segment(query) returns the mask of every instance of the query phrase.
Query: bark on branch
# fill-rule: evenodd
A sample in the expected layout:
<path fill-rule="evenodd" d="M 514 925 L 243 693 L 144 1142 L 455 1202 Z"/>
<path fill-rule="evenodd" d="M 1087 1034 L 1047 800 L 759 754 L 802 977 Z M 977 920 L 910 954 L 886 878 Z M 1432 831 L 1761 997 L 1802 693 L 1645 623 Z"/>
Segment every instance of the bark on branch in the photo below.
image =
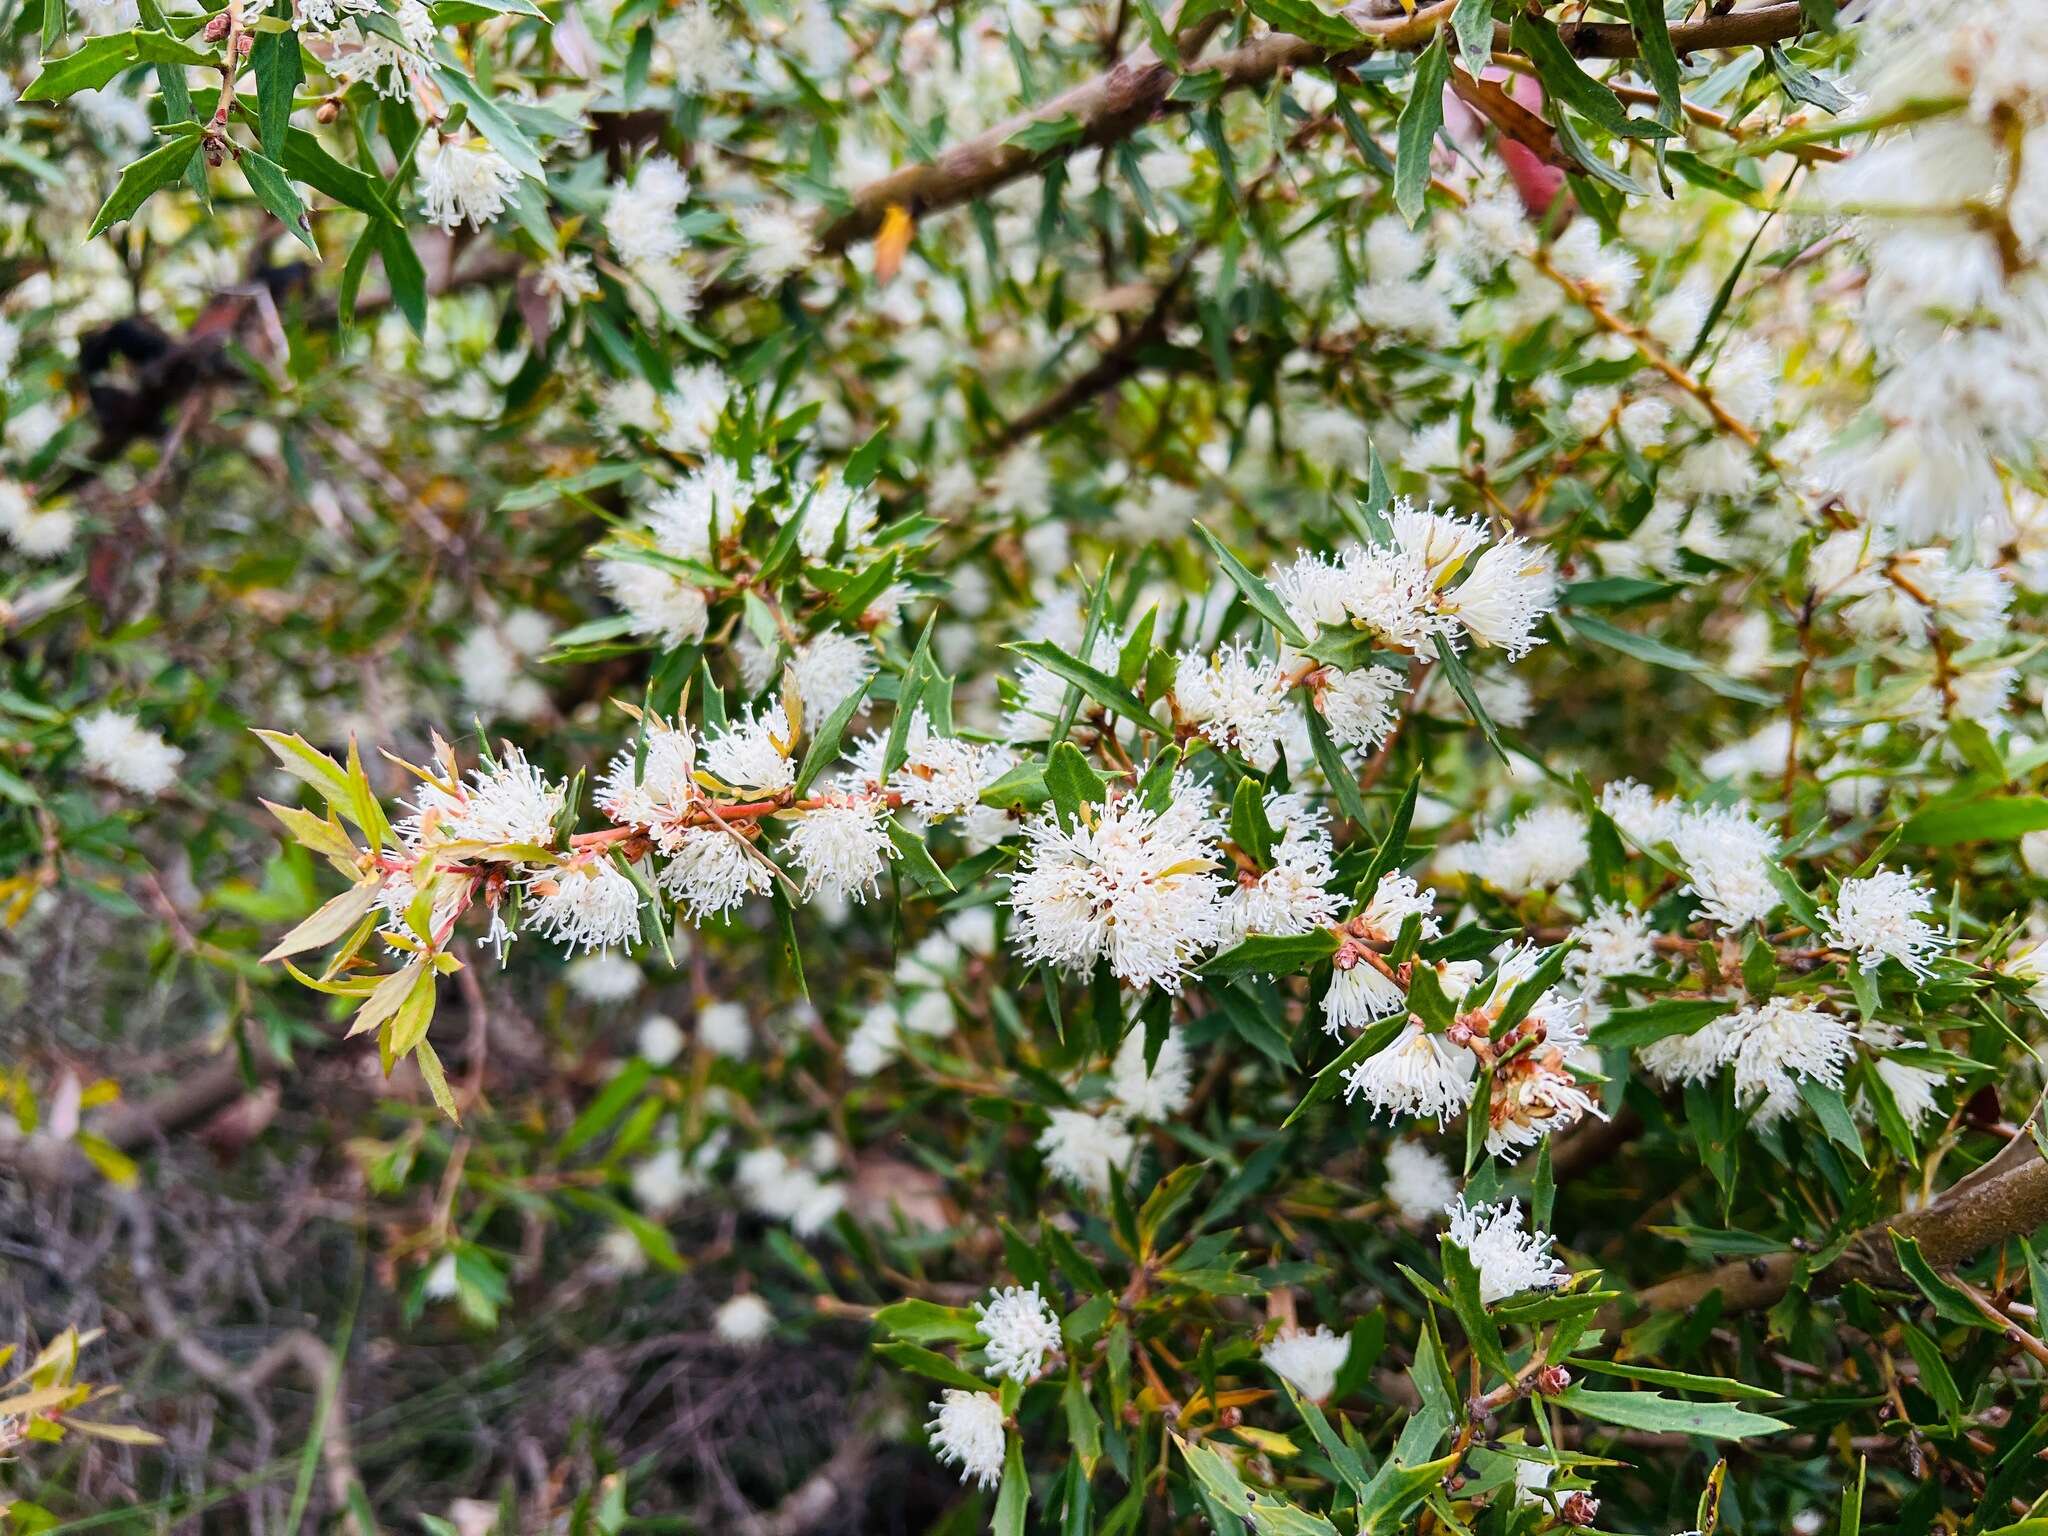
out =
<path fill-rule="evenodd" d="M 1119 143 L 1146 122 L 1182 106 L 1167 99 L 1180 72 L 1142 48 L 1101 74 L 1078 84 L 1045 103 L 941 152 L 931 162 L 904 168 L 854 191 L 851 208 L 822 226 L 818 242 L 822 252 L 833 255 L 873 236 L 892 204 L 918 216 L 975 200 L 1014 180 L 1039 172 L 1078 148 Z M 1369 45 L 1336 51 L 1291 34 L 1273 32 L 1188 68 L 1189 73 L 1217 72 L 1225 91 L 1261 87 L 1295 67 L 1343 65 L 1378 50 L 1412 48 L 1427 43 L 1455 10 L 1455 0 L 1437 0 L 1409 16 L 1352 18 Z M 1808 28 L 1803 7 L 1794 0 L 1670 27 L 1673 48 L 1681 55 L 1710 49 L 1777 42 L 1797 36 Z M 1631 58 L 1638 54 L 1632 30 L 1621 24 L 1565 23 L 1558 35 L 1575 55 L 1590 58 Z M 1053 124 L 1071 115 L 1079 131 L 1055 148 L 1033 151 L 1011 142 L 1033 124 Z M 1497 25 L 1496 47 L 1507 48 L 1507 28 Z"/>
<path fill-rule="evenodd" d="M 2002 1241 L 2048 1227 L 2048 1166 L 2024 1130 L 1993 1163 L 1955 1184 L 1927 1206 L 1873 1224 L 1856 1234 L 1845 1251 L 1811 1279 L 1816 1288 L 1833 1289 L 1856 1280 L 1895 1287 L 1911 1284 L 1897 1264 L 1890 1233 L 1917 1240 L 1926 1259 L 1938 1270 L 1956 1267 Z M 1784 1252 L 1754 1261 L 1734 1261 L 1705 1272 L 1677 1277 L 1641 1291 L 1637 1299 L 1650 1310 L 1687 1310 L 1719 1291 L 1725 1310 L 1750 1310 L 1769 1307 L 1785 1295 L 1797 1273 L 1798 1255 Z"/>

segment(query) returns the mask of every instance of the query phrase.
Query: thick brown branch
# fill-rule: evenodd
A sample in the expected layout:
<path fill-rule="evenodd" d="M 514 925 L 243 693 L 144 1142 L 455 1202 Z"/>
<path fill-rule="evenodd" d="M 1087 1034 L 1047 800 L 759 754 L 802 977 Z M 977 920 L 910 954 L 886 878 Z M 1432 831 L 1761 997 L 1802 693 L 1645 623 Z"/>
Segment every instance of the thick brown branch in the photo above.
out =
<path fill-rule="evenodd" d="M 998 456 L 1085 404 L 1114 390 L 1144 367 L 1144 354 L 1164 337 L 1169 311 L 1185 277 L 1185 268 L 1163 286 L 1142 321 L 1102 352 L 1095 363 L 1014 419 L 988 443 L 988 453 Z"/>
<path fill-rule="evenodd" d="M 1897 1264 L 1889 1234 L 1915 1238 L 1929 1263 L 1939 1270 L 1957 1266 L 2000 1242 L 2048 1226 L 2048 1159 L 2031 1155 L 1958 1182 L 1928 1206 L 1875 1223 L 1859 1232 L 1845 1251 L 1812 1279 L 1817 1288 L 1831 1289 L 1856 1280 L 1899 1287 L 1908 1283 Z M 1686 1310 L 1718 1291 L 1725 1310 L 1767 1308 L 1785 1295 L 1796 1272 L 1797 1255 L 1783 1252 L 1755 1261 L 1734 1261 L 1702 1273 L 1677 1277 L 1642 1291 L 1637 1299 L 1651 1310 Z M 2032 1153 L 2031 1139 L 2023 1134 L 2018 1140 Z"/>

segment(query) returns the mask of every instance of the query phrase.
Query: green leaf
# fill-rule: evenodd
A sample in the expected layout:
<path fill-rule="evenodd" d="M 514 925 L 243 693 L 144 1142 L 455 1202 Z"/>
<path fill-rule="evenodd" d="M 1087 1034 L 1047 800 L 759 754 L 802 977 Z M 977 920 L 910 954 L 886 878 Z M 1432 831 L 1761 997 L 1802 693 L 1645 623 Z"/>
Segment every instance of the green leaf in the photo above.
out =
<path fill-rule="evenodd" d="M 1476 80 L 1491 63 L 1493 43 L 1493 18 L 1494 0 L 1458 0 L 1450 25 L 1467 72 Z"/>
<path fill-rule="evenodd" d="M 1692 1034 L 1735 1009 L 1735 999 L 1665 998 L 1645 1005 L 1615 1009 L 1589 1033 L 1592 1043 L 1601 1049 L 1636 1048 L 1670 1036 Z"/>
<path fill-rule="evenodd" d="M 1023 1464 L 1021 1442 L 1016 1436 L 1006 1436 L 1004 1468 L 992 1519 L 992 1536 L 1024 1536 L 1030 1489 L 1029 1479 Z"/>
<path fill-rule="evenodd" d="M 377 246 L 395 304 L 416 335 L 424 336 L 426 325 L 426 278 L 424 268 L 404 227 L 388 220 L 377 220 L 372 226 L 376 233 Z"/>
<path fill-rule="evenodd" d="M 1345 1086 L 1345 1078 L 1350 1069 L 1387 1046 L 1407 1025 L 1406 1015 L 1398 1015 L 1378 1022 L 1364 1030 L 1335 1058 L 1317 1073 L 1304 1096 L 1283 1122 L 1282 1129 L 1291 1125 L 1313 1105 L 1336 1094 Z M 1426 968 L 1417 967 L 1418 976 Z"/>
<path fill-rule="evenodd" d="M 127 69 L 140 62 L 150 61 L 167 65 L 203 66 L 213 62 L 208 56 L 160 31 L 139 31 L 90 38 L 71 54 L 45 61 L 38 75 L 21 92 L 22 101 L 60 102 L 78 91 L 104 87 Z"/>
<path fill-rule="evenodd" d="M 1199 971 L 1205 980 L 1220 980 L 1249 975 L 1276 976 L 1299 974 L 1335 953 L 1339 941 L 1330 929 L 1319 929 L 1305 934 L 1285 936 L 1252 936 L 1206 962 Z"/>
<path fill-rule="evenodd" d="M 1975 841 L 2010 842 L 2029 832 L 2048 828 L 2048 795 L 2022 795 L 2007 797 L 1986 797 L 1963 803 L 1930 808 L 1910 818 L 1900 830 L 1901 842 L 1933 846 L 1943 846 Z"/>
<path fill-rule="evenodd" d="M 1455 1455 L 1411 1465 L 1403 1464 L 1397 1455 L 1388 1459 L 1374 1475 L 1358 1505 L 1358 1536 L 1391 1536 L 1404 1529 L 1410 1513 L 1453 1472 L 1460 1458 Z M 1423 1414 L 1415 1414 L 1410 1421 L 1412 1427 L 1426 1427 L 1430 1420 Z"/>
<path fill-rule="evenodd" d="M 1977 1308 L 1960 1288 L 1939 1275 L 1926 1259 L 1917 1240 L 1894 1229 L 1888 1229 L 1888 1235 L 1901 1268 L 1933 1306 L 1937 1315 L 1947 1322 L 2003 1333 L 2002 1329 Z"/>
<path fill-rule="evenodd" d="M 1841 1090 L 1815 1079 L 1803 1077 L 1798 1080 L 1801 1099 L 1812 1109 L 1830 1140 L 1841 1146 L 1865 1168 L 1869 1166 L 1862 1142 Z"/>
<path fill-rule="evenodd" d="M 1785 1394 L 1725 1378 L 1698 1375 L 1686 1372 L 1572 1357 L 1562 1362 L 1574 1370 L 1644 1382 L 1649 1384 L 1705 1393 L 1723 1398 L 1741 1400 L 1759 1400 L 1779 1398 Z"/>
<path fill-rule="evenodd" d="M 1311 0 L 1251 0 L 1250 8 L 1254 14 L 1277 31 L 1304 38 L 1321 48 L 1331 50 L 1355 50 L 1365 43 L 1365 35 L 1342 15 L 1323 10 Z"/>
<path fill-rule="evenodd" d="M 892 816 L 887 827 L 889 839 L 896 852 L 899 865 L 921 889 L 940 894 L 956 894 L 956 888 L 951 879 L 932 857 L 923 839 L 903 826 Z"/>
<path fill-rule="evenodd" d="M 290 233 L 317 256 L 318 248 L 312 236 L 305 206 L 281 167 L 264 155 L 253 150 L 244 150 L 238 162 L 258 199 L 287 229 Z"/>
<path fill-rule="evenodd" d="M 1498 1376 L 1506 1380 L 1512 1376 L 1512 1370 L 1503 1349 L 1498 1325 L 1487 1311 L 1481 1299 L 1478 1273 L 1467 1251 L 1444 1233 L 1439 1239 L 1447 1289 L 1459 1321 L 1478 1360 Z"/>
<path fill-rule="evenodd" d="M 1173 1439 L 1200 1485 L 1215 1506 L 1250 1524 L 1258 1536 L 1338 1536 L 1337 1528 L 1324 1519 L 1288 1503 L 1267 1492 L 1248 1488 L 1234 1467 L 1216 1450 L 1207 1444 L 1192 1444 L 1176 1434 Z"/>
<path fill-rule="evenodd" d="M 1692 654 L 1648 636 L 1638 634 L 1591 615 L 1574 611 L 1563 622 L 1577 635 L 1646 662 L 1687 674 L 1723 696 L 1761 704 L 1777 704 L 1776 694 L 1729 677 Z"/>
<path fill-rule="evenodd" d="M 576 1119 L 557 1145 L 555 1155 L 558 1161 L 566 1158 L 602 1135 L 618 1122 L 628 1108 L 640 1095 L 653 1075 L 654 1067 L 643 1058 L 635 1056 L 615 1075 L 609 1079 L 597 1095 Z"/>
<path fill-rule="evenodd" d="M 1060 822 L 1072 825 L 1083 803 L 1106 803 L 1108 782 L 1089 765 L 1086 759 L 1073 743 L 1062 740 L 1052 748 L 1044 773 L 1045 784 Z"/>
<path fill-rule="evenodd" d="M 257 80 L 259 137 L 264 153 L 275 161 L 284 155 L 295 93 L 305 74 L 297 31 L 259 32 L 251 49 L 251 64 Z"/>
<path fill-rule="evenodd" d="M 1767 47 L 1766 56 L 1787 94 L 1802 103 L 1816 107 L 1832 115 L 1849 110 L 1855 104 L 1840 89 L 1792 61 L 1781 48 Z"/>
<path fill-rule="evenodd" d="M 1205 525 L 1197 523 L 1193 526 L 1212 552 L 1224 574 L 1243 594 L 1249 606 L 1285 640 L 1297 647 L 1308 645 L 1309 640 L 1265 581 L 1242 564 Z"/>
<path fill-rule="evenodd" d="M 541 156 L 522 129 L 491 95 L 460 70 L 440 65 L 433 71 L 433 78 L 451 103 L 459 102 L 467 108 L 472 123 L 515 170 L 538 181 L 546 180 Z"/>
<path fill-rule="evenodd" d="M 1700 1435 L 1721 1439 L 1739 1439 L 1782 1431 L 1790 1427 L 1786 1422 L 1723 1403 L 1700 1404 L 1670 1399 L 1656 1393 L 1594 1391 L 1574 1385 L 1552 1400 L 1575 1414 L 1632 1429 Z"/>
<path fill-rule="evenodd" d="M 1901 1320 L 1899 1326 L 1905 1342 L 1918 1368 L 1920 1389 L 1930 1395 L 1951 1427 L 1960 1425 L 1962 1402 L 1961 1396 L 1940 1346 L 1920 1328 L 1909 1321 Z"/>
<path fill-rule="evenodd" d="M 293 127 L 286 132 L 283 153 L 275 158 L 293 178 L 354 209 L 367 214 L 380 225 L 390 225 L 394 222 L 391 210 L 385 206 L 382 181 L 335 159 L 312 134 Z"/>
<path fill-rule="evenodd" d="M 1682 109 L 1680 64 L 1672 43 L 1662 0 L 1626 0 L 1627 10 L 1643 64 L 1659 99 L 1659 119 L 1674 130 L 1679 126 Z"/>
<path fill-rule="evenodd" d="M 897 1338 L 915 1343 L 955 1342 L 978 1346 L 985 1341 L 978 1329 L 976 1314 L 968 1308 L 948 1307 L 924 1299 L 910 1298 L 882 1307 L 873 1316 L 875 1324 Z"/>
<path fill-rule="evenodd" d="M 1319 768 L 1330 785 L 1339 811 L 1356 826 L 1363 829 L 1367 818 L 1366 803 L 1353 773 L 1331 735 L 1319 709 L 1311 707 L 1304 711 L 1312 751 Z"/>
<path fill-rule="evenodd" d="M 814 734 L 800 765 L 794 786 L 794 797 L 802 799 L 821 772 L 837 758 L 847 727 L 862 705 L 874 681 L 871 673 L 856 690 L 840 701 Z"/>
<path fill-rule="evenodd" d="M 1126 686 L 1049 641 L 1011 643 L 1004 648 L 1038 664 L 1072 684 L 1111 713 L 1132 720 L 1151 724 L 1151 717 L 1144 703 Z"/>
<path fill-rule="evenodd" d="M 1497 728 L 1478 697 L 1467 668 L 1447 637 L 1439 634 L 1434 640 L 1438 659 L 1459 698 L 1480 728 L 1486 740 L 1502 763 L 1507 763 L 1508 758 Z"/>
<path fill-rule="evenodd" d="M 1266 816 L 1264 806 L 1264 784 L 1248 776 L 1239 781 L 1234 795 L 1227 829 L 1230 839 L 1261 868 L 1270 866 L 1275 834 Z"/>
<path fill-rule="evenodd" d="M 1054 118 L 1034 118 L 1004 142 L 1036 156 L 1077 141 L 1083 136 L 1084 124 L 1070 112 Z"/>
<path fill-rule="evenodd" d="M 88 238 L 95 238 L 113 225 L 131 217 L 155 191 L 181 178 L 191 155 L 201 141 L 202 131 L 196 123 L 177 124 L 159 146 L 123 169 L 114 189 L 96 215 L 88 232 Z"/>
<path fill-rule="evenodd" d="M 1394 188 L 1396 207 L 1411 228 L 1419 222 L 1425 205 L 1433 146 L 1443 122 L 1443 93 L 1449 78 L 1451 63 L 1447 40 L 1441 28 L 1420 58 L 1415 77 L 1397 123 Z"/>
<path fill-rule="evenodd" d="M 1609 134 L 1627 138 L 1662 138 L 1671 136 L 1673 128 L 1653 119 L 1633 117 L 1609 88 L 1583 72 L 1549 21 L 1519 10 L 1509 25 L 1513 47 L 1530 59 L 1548 93 Z M 1656 5 L 1659 0 L 1640 0 L 1642 4 Z"/>
<path fill-rule="evenodd" d="M 939 1382 L 945 1386 L 981 1392 L 988 1392 L 988 1384 L 937 1352 L 910 1343 L 891 1343 L 876 1346 L 874 1352 L 877 1356 L 905 1369 Z"/>

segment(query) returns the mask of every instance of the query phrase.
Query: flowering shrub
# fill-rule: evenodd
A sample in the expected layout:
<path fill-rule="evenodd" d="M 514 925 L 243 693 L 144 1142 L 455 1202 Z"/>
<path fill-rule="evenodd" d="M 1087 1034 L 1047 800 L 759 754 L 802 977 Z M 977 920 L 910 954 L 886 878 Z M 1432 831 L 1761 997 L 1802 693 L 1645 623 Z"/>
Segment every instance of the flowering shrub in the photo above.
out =
<path fill-rule="evenodd" d="M 24 1530 L 120 1508 L 164 1526 L 234 1501 L 249 1529 L 754 1530 L 1452 1532 L 2042 1529 L 2048 820 L 2039 630 L 2048 583 L 2048 15 L 2031 3 L 1513 6 L 1493 0 L 1106 7 L 305 0 L 199 9 L 41 0 L 5 23 L 17 98 L 0 117 L 3 384 L 0 906 L 11 931 L 7 1223 L 86 1303 L 13 1282 L 0 1317 L 42 1351 L 0 1441 L 83 1431 L 93 1451 L 5 1464 Z M 81 1324 L 104 1329 L 134 1423 L 70 1419 Z"/>

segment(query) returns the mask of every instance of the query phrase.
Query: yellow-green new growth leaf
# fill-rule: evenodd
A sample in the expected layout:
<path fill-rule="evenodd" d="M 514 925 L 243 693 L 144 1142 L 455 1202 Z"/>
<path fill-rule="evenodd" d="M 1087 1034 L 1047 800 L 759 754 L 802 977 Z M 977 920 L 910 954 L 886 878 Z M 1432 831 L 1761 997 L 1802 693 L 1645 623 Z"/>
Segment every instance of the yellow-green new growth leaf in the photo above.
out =
<path fill-rule="evenodd" d="M 265 964 L 334 942 L 346 936 L 376 903 L 382 886 L 381 876 L 373 875 L 331 899 L 290 931 L 262 959 Z"/>

